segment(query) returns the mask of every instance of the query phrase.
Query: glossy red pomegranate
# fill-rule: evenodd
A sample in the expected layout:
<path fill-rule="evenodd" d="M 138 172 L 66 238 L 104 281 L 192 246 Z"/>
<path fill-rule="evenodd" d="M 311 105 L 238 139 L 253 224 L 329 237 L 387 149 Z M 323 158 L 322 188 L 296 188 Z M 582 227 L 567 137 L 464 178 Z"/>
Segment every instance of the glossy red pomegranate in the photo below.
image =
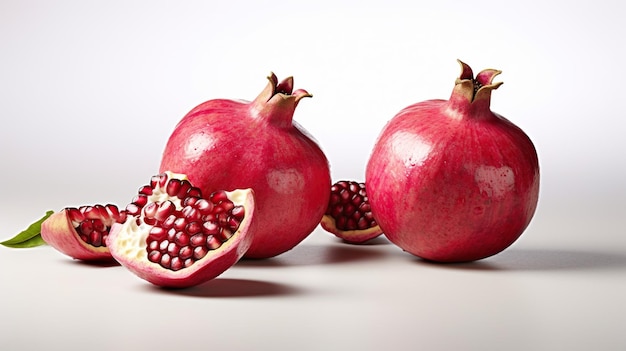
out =
<path fill-rule="evenodd" d="M 252 101 L 219 99 L 209 100 L 192 109 L 178 124 L 169 139 L 164 151 L 160 169 L 186 174 L 191 182 L 206 194 L 222 189 L 227 190 L 250 188 L 254 190 L 256 214 L 251 230 L 254 234 L 253 242 L 245 256 L 249 258 L 266 258 L 278 255 L 294 247 L 311 233 L 319 223 L 327 207 L 331 182 L 328 161 L 321 149 L 309 134 L 293 120 L 293 114 L 300 100 L 311 95 L 302 89 L 293 91 L 293 77 L 280 81 L 271 73 L 266 88 Z"/>
<path fill-rule="evenodd" d="M 427 260 L 446 262 L 456 262 L 476 260 L 496 254 L 511 245 L 523 232 L 533 217 L 538 201 L 539 183 L 539 165 L 535 147 L 527 135 L 510 121 L 490 109 L 491 94 L 502 84 L 492 81 L 501 71 L 491 69 L 483 70 L 474 77 L 470 67 L 461 61 L 461 75 L 457 80 L 449 100 L 429 100 L 406 107 L 390 120 L 381 133 L 372 152 L 366 171 L 366 181 L 373 215 L 387 237 L 402 249 Z"/>

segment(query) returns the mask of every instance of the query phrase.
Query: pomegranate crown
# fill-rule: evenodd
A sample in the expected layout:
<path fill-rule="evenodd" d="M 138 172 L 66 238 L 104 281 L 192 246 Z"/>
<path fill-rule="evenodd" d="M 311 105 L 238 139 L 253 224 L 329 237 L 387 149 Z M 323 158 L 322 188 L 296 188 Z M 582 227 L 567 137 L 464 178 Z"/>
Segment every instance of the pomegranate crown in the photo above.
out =
<path fill-rule="evenodd" d="M 467 99 L 471 103 L 480 100 L 490 100 L 491 92 L 504 83 L 501 82 L 493 83 L 493 79 L 503 71 L 492 69 L 485 69 L 478 73 L 474 79 L 473 71 L 470 66 L 460 60 L 457 60 L 461 67 L 461 74 L 456 80 L 453 94 L 459 94 Z"/>
<path fill-rule="evenodd" d="M 288 77 L 280 82 L 272 71 L 267 78 L 268 83 L 261 93 L 255 99 L 251 104 L 255 116 L 261 116 L 277 125 L 282 125 L 288 127 L 292 125 L 293 114 L 300 100 L 305 97 L 313 97 L 306 90 L 302 89 L 293 90 L 293 86 L 294 80 L 292 76 Z"/>
<path fill-rule="evenodd" d="M 303 97 L 313 97 L 306 90 L 302 89 L 293 90 L 294 80 L 293 76 L 288 77 L 279 82 L 277 76 L 272 71 L 268 77 L 268 83 L 265 88 L 257 98 L 257 99 L 267 103 L 276 96 L 278 96 L 282 99 L 292 99 L 296 105 Z"/>

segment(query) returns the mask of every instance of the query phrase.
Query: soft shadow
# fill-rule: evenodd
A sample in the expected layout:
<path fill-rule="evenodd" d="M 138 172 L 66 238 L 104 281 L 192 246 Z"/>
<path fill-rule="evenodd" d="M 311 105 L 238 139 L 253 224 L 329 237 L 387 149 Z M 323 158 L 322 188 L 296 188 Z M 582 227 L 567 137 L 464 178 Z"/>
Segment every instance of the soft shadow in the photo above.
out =
<path fill-rule="evenodd" d="M 478 261 L 466 263 L 446 264 L 436 263 L 424 260 L 418 259 L 420 263 L 452 269 L 484 270 L 491 271 L 568 271 L 610 269 L 622 269 L 626 268 L 626 254 L 614 252 L 572 250 L 542 249 L 515 249 L 511 248 L 491 257 Z"/>
<path fill-rule="evenodd" d="M 74 259 L 65 259 L 63 263 L 79 266 L 99 268 L 121 267 L 119 266 L 121 266 L 118 262 L 114 260 L 100 261 L 86 261 Z"/>
<path fill-rule="evenodd" d="M 145 285 L 145 288 L 153 292 L 193 297 L 214 298 L 240 298 L 244 297 L 279 296 L 287 296 L 302 293 L 302 291 L 294 287 L 283 284 L 263 281 L 243 279 L 217 278 L 205 283 L 193 287 L 182 289 L 163 288 L 152 285 Z"/>
<path fill-rule="evenodd" d="M 243 267 L 280 267 L 301 266 L 338 264 L 358 261 L 373 260 L 382 258 L 386 253 L 376 247 L 382 244 L 353 244 L 338 242 L 337 244 L 329 245 L 304 245 L 298 246 L 290 251 L 282 254 L 276 257 L 265 259 L 242 259 L 236 265 Z"/>
<path fill-rule="evenodd" d="M 382 235 L 379 236 L 371 239 L 362 243 L 350 243 L 337 238 L 338 242 L 348 245 L 361 246 L 372 246 L 385 245 L 389 245 L 392 243 Z"/>

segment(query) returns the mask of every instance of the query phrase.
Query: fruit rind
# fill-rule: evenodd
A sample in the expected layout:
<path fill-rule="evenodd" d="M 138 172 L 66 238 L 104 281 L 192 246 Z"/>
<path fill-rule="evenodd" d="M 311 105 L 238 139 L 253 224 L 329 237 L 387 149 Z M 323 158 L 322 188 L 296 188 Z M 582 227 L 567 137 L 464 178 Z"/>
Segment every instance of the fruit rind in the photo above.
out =
<path fill-rule="evenodd" d="M 337 228 L 335 219 L 329 215 L 324 215 L 320 223 L 323 229 L 339 238 L 348 243 L 357 244 L 363 243 L 379 236 L 383 233 L 379 225 L 362 230 L 348 230 L 344 231 Z"/>
<path fill-rule="evenodd" d="M 72 258 L 85 261 L 111 261 L 112 257 L 108 248 L 104 246 L 96 247 L 87 244 L 79 237 L 71 222 L 66 210 L 64 209 L 59 212 L 53 214 L 41 224 L 41 236 L 46 243 L 54 248 Z"/>

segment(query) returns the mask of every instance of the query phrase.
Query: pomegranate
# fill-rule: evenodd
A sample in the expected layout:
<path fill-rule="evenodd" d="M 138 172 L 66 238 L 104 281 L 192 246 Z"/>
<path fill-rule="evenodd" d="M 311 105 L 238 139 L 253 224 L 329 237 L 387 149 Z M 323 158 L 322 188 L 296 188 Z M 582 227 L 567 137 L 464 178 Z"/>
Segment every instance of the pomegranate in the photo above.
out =
<path fill-rule="evenodd" d="M 113 260 L 106 243 L 111 226 L 117 222 L 123 222 L 126 217 L 125 211 L 119 211 L 116 205 L 108 204 L 106 205 L 99 205 L 75 207 L 68 207 L 52 215 L 41 224 L 41 237 L 48 244 L 59 251 L 73 258 L 88 261 L 100 261 Z"/>
<path fill-rule="evenodd" d="M 230 192 L 217 191 L 204 198 L 200 189 L 192 185 L 185 175 L 165 172 L 152 177 L 149 185 L 141 186 L 138 196 L 126 207 L 127 217 L 125 223 L 116 223 L 111 229 L 107 242 L 112 255 L 118 262 L 141 278 L 159 286 L 177 288 L 191 287 L 214 278 L 236 263 L 250 246 L 253 236 L 248 230 L 254 213 L 254 203 L 252 189 L 241 189 Z"/>
<path fill-rule="evenodd" d="M 328 207 L 325 214 L 322 219 L 321 224 L 322 228 L 349 243 L 362 243 L 381 235 L 382 231 L 376 222 L 372 214 L 366 189 L 365 183 L 346 180 L 341 180 L 332 185 Z"/>
<path fill-rule="evenodd" d="M 366 180 L 373 214 L 387 237 L 400 248 L 424 259 L 441 262 L 457 262 L 477 260 L 496 254 L 508 247 L 523 233 L 534 214 L 538 202 L 539 182 L 539 168 L 536 150 L 528 136 L 516 125 L 490 109 L 491 93 L 503 83 L 493 83 L 493 78 L 502 72 L 487 68 L 474 76 L 470 66 L 460 61 L 461 75 L 456 82 L 449 100 L 429 100 L 406 107 L 387 123 L 378 138 L 366 167 Z"/>
<path fill-rule="evenodd" d="M 301 99 L 312 95 L 301 89 L 293 91 L 293 78 L 289 77 L 280 82 L 272 72 L 264 90 L 251 102 L 220 99 L 206 101 L 191 110 L 176 126 L 166 145 L 160 167 L 161 171 L 168 170 L 186 174 L 191 182 L 205 193 L 210 193 L 219 189 L 229 190 L 248 188 L 254 189 L 256 214 L 251 230 L 255 233 L 253 242 L 245 257 L 250 258 L 269 258 L 290 250 L 304 239 L 316 228 L 325 212 L 328 202 L 331 183 L 328 160 L 318 145 L 302 127 L 292 120 L 295 109 Z"/>

